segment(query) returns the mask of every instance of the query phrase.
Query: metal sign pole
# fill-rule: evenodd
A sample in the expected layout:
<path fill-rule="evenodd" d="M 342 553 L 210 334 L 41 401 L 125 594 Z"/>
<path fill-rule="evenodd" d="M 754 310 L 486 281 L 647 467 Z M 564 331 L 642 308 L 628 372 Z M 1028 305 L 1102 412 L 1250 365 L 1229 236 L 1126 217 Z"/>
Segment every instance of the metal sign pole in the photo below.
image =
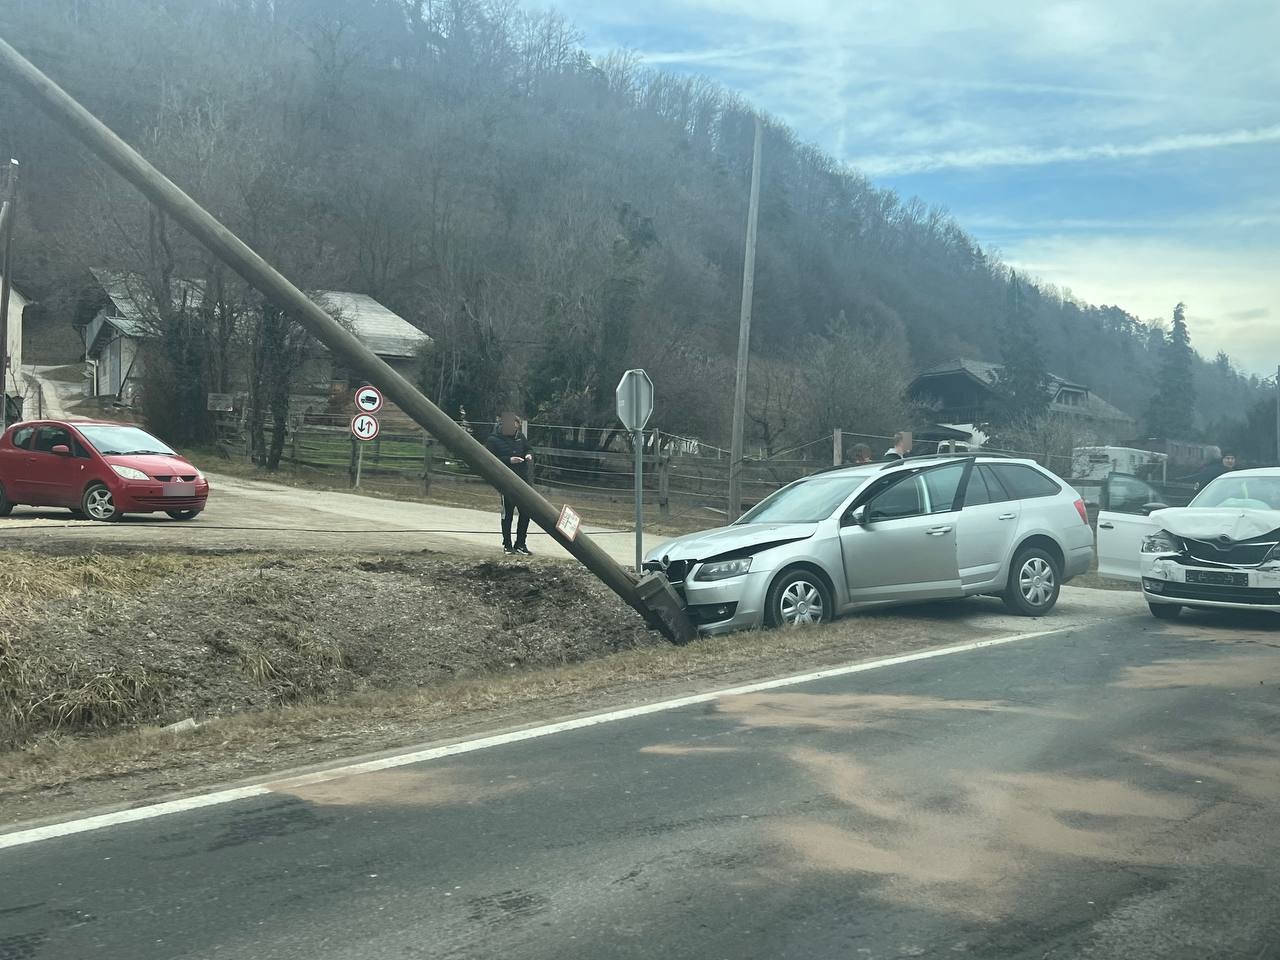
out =
<path fill-rule="evenodd" d="M 635 568 L 638 573 L 642 569 L 643 541 L 643 455 L 644 433 L 642 429 L 632 434 L 635 448 Z"/>

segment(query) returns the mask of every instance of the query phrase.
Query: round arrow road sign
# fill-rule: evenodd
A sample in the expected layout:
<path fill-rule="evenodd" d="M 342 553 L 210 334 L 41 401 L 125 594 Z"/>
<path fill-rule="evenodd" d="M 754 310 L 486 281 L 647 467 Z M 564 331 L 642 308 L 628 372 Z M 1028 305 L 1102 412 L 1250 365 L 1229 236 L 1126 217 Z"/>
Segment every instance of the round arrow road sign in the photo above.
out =
<path fill-rule="evenodd" d="M 370 441 L 376 438 L 380 431 L 380 425 L 376 417 L 366 414 L 358 414 L 351 420 L 351 432 L 355 438 L 364 441 Z"/>
<path fill-rule="evenodd" d="M 384 399 L 382 394 L 377 388 L 369 385 L 358 388 L 355 394 L 354 400 L 356 408 L 365 414 L 375 414 L 381 410 L 384 404 Z"/>

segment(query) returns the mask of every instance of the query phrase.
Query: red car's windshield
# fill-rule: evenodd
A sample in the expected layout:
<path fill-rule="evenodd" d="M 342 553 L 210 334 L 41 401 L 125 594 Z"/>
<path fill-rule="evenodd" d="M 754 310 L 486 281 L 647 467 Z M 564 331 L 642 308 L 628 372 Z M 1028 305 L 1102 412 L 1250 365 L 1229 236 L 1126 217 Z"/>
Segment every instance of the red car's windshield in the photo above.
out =
<path fill-rule="evenodd" d="M 159 440 L 137 427 L 122 425 L 86 424 L 76 426 L 83 438 L 102 455 L 143 455 L 147 454 L 174 455 L 175 451 Z"/>

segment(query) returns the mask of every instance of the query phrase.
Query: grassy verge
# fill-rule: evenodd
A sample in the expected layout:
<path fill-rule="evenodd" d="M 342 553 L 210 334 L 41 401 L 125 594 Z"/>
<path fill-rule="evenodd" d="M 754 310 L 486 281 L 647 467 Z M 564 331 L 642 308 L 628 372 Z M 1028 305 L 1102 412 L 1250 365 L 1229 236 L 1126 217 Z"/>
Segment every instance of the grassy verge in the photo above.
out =
<path fill-rule="evenodd" d="M 259 554 L 195 555 L 129 553 L 71 558 L 25 554 L 6 566 L 4 620 L 25 625 L 6 639 L 0 688 L 19 747 L 0 753 L 0 824 L 144 798 L 360 754 L 753 679 L 991 635 L 989 626 L 969 625 L 949 607 L 852 617 L 822 628 L 737 635 L 675 648 L 646 634 L 635 617 L 569 564 L 461 563 L 452 557 L 342 558 Z M 383 621 L 341 619 L 355 596 L 372 597 Z M 483 617 L 468 608 L 466 622 L 447 619 L 464 590 Z M 201 723 L 182 734 L 163 730 L 160 725 L 189 716 Z"/>

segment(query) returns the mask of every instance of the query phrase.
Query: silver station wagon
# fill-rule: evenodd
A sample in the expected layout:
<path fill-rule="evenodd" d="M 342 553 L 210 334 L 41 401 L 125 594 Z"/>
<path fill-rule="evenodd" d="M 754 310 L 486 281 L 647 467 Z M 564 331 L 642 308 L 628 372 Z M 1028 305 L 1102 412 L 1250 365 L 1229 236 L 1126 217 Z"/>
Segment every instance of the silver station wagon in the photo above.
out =
<path fill-rule="evenodd" d="M 821 623 L 847 612 L 877 606 L 989 594 L 1001 596 L 1012 611 L 1025 616 L 1044 616 L 1056 605 L 1062 583 L 1088 570 L 1093 558 L 1093 537 L 1084 502 L 1074 490 L 1032 461 L 980 456 L 918 459 L 837 469 L 802 479 L 771 495 L 729 526 L 680 537 L 649 551 L 644 564 L 647 570 L 662 570 L 684 598 L 688 613 L 704 633 L 721 633 L 758 627 Z"/>

